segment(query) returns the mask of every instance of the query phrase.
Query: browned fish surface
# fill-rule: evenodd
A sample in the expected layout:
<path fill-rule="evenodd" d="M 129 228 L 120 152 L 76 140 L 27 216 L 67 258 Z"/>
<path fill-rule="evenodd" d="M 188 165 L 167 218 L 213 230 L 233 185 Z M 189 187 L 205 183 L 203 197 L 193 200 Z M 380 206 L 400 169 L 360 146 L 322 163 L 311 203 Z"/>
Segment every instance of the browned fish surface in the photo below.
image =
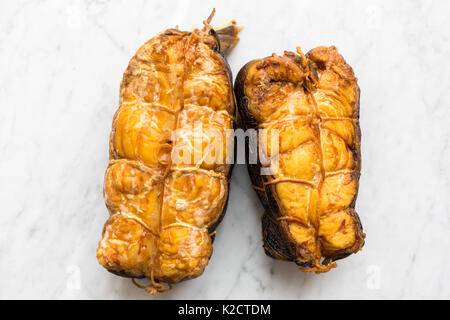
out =
<path fill-rule="evenodd" d="M 104 227 L 102 239 L 97 250 L 98 261 L 108 270 L 119 275 L 136 278 L 148 277 L 153 283 L 145 289 L 150 293 L 166 290 L 161 282 L 172 283 L 202 275 L 212 253 L 212 234 L 224 213 L 228 196 L 228 185 L 231 168 L 225 161 L 233 142 L 226 134 L 226 130 L 234 127 L 234 97 L 232 86 L 231 73 L 222 53 L 237 42 L 238 27 L 233 23 L 216 33 L 209 25 L 209 18 L 203 29 L 185 32 L 174 29 L 166 30 L 144 44 L 131 60 L 121 83 L 119 108 L 114 117 L 110 141 L 110 161 L 105 175 L 104 198 L 111 215 Z M 188 161 L 173 161 L 178 158 L 186 157 L 186 150 L 193 152 Z M 196 135 L 195 128 L 199 123 L 203 129 L 201 139 Z M 226 151 L 221 154 L 213 152 L 222 149 Z M 197 158 L 196 154 L 209 156 Z"/>
<path fill-rule="evenodd" d="M 286 51 L 283 56 L 273 55 L 264 59 L 252 61 L 242 68 L 237 77 L 235 88 L 240 114 L 240 119 L 245 129 L 252 128 L 263 129 L 260 148 L 269 160 L 266 165 L 261 163 L 248 165 L 253 184 L 266 210 L 262 219 L 265 252 L 272 257 L 296 262 L 302 271 L 325 272 L 337 265 L 333 261 L 359 251 L 363 245 L 365 236 L 354 208 L 357 195 L 360 170 L 359 88 L 352 69 L 334 47 L 319 47 L 310 51 L 305 57 L 298 47 L 298 54 Z M 278 151 L 268 143 L 274 133 L 278 132 Z M 260 169 L 265 166 L 271 169 L 271 175 L 260 175 Z M 250 146 L 251 153 L 257 151 Z"/>

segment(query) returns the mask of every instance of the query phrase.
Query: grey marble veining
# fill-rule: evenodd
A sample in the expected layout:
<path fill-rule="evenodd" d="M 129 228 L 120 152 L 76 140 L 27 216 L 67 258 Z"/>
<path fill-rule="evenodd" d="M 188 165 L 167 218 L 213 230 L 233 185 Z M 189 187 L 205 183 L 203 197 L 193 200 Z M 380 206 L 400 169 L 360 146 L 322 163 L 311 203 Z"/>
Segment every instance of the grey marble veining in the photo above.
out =
<path fill-rule="evenodd" d="M 252 298 L 301 299 L 324 298 L 450 298 L 449 230 L 450 226 L 450 107 L 450 34 L 450 3 L 446 1 L 204 1 L 4 1 L 0 2 L 0 171 L 0 298 L 173 299 Z M 215 25 L 234 17 L 244 28 L 240 42 L 228 58 L 234 74 L 249 60 L 301 46 L 305 52 L 318 45 L 336 45 L 355 71 L 361 88 L 361 114 L 363 166 L 357 206 L 367 237 L 364 250 L 338 263 L 338 268 L 322 275 L 300 273 L 294 264 L 273 260 L 265 256 L 262 249 L 260 218 L 263 209 L 251 188 L 245 166 L 237 166 L 233 175 L 228 213 L 217 232 L 212 259 L 202 277 L 178 284 L 172 292 L 153 297 L 134 287 L 130 281 L 107 273 L 96 261 L 95 251 L 107 213 L 102 196 L 103 175 L 107 164 L 109 132 L 113 115 L 118 105 L 119 83 L 129 60 L 141 44 L 160 31 L 177 25 L 188 30 L 208 16 L 212 7 L 217 9 Z"/>

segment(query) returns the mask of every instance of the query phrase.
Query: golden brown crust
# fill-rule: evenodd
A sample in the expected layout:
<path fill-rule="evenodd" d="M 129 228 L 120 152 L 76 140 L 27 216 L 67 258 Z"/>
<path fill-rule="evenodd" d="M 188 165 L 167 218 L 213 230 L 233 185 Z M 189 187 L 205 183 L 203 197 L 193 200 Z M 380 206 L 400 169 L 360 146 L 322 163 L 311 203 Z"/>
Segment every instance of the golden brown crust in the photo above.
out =
<path fill-rule="evenodd" d="M 262 221 L 265 252 L 273 258 L 295 261 L 303 271 L 325 272 L 336 265 L 332 262 L 360 250 L 364 243 L 364 234 L 357 214 L 354 209 L 357 194 L 361 163 L 359 117 L 359 88 L 352 69 L 334 47 L 317 47 L 305 56 L 298 47 L 297 53 L 285 52 L 283 56 L 273 55 L 264 59 L 251 61 L 241 69 L 236 80 L 235 89 L 240 115 L 240 124 L 245 128 L 264 128 L 261 150 L 271 159 L 276 159 L 265 165 L 273 170 L 271 175 L 265 177 L 260 174 L 262 163 L 248 165 L 249 172 L 256 191 L 266 209 Z M 267 142 L 275 131 L 279 134 L 278 150 L 272 150 Z"/>
<path fill-rule="evenodd" d="M 225 210 L 228 196 L 228 185 L 231 168 L 225 159 L 231 153 L 232 141 L 226 130 L 234 127 L 234 98 L 229 67 L 218 49 L 217 37 L 207 21 L 204 29 L 185 32 L 174 29 L 168 29 L 145 43 L 131 60 L 121 82 L 120 95 L 120 105 L 114 117 L 110 140 L 110 162 L 105 175 L 104 198 L 111 215 L 105 226 L 97 251 L 97 257 L 101 265 L 115 274 L 137 278 L 148 277 L 153 283 L 145 289 L 151 293 L 165 290 L 159 281 L 171 283 L 199 276 L 207 265 L 212 252 L 212 239 L 210 234 L 219 222 Z M 202 139 L 198 145 L 195 130 L 200 123 L 203 130 Z M 193 156 L 185 158 L 188 151 Z M 217 150 L 223 150 L 222 157 Z"/>

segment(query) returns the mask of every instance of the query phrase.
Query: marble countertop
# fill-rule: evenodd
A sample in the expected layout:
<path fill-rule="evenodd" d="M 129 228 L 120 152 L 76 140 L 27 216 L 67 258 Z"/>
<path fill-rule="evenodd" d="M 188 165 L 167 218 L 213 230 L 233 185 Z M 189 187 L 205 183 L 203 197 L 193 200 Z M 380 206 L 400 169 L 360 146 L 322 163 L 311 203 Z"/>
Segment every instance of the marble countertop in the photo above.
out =
<path fill-rule="evenodd" d="M 3 207 L 0 217 L 0 298 L 152 299 L 130 281 L 108 273 L 96 262 L 95 251 L 107 213 L 102 196 L 103 177 L 108 157 L 108 139 L 113 115 L 118 105 L 119 83 L 129 60 L 141 44 L 160 31 L 177 25 L 187 30 L 207 17 L 214 6 L 218 11 L 212 23 L 220 24 L 233 17 L 244 27 L 239 44 L 228 58 L 234 74 L 249 60 L 300 46 L 306 51 L 318 45 L 336 45 L 355 71 L 361 88 L 362 173 L 357 206 L 367 237 L 364 250 L 338 263 L 338 268 L 321 275 L 302 273 L 291 263 L 273 260 L 265 256 L 262 247 L 260 219 L 263 209 L 251 187 L 245 166 L 237 165 L 233 174 L 228 213 L 217 231 L 212 258 L 202 277 L 178 284 L 172 292 L 157 296 L 153 299 L 239 299 L 450 298 L 450 166 L 450 35 L 450 3 L 446 1 L 217 1 L 1 1 L 0 7 L 0 202 Z"/>

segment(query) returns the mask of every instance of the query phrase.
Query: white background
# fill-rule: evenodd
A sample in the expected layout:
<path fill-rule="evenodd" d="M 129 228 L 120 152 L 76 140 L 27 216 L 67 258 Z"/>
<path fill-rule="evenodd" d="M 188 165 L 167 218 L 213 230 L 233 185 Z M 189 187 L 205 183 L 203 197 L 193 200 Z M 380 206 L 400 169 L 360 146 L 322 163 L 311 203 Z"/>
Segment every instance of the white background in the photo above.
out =
<path fill-rule="evenodd" d="M 108 273 L 96 262 L 95 251 L 107 213 L 102 196 L 103 175 L 108 161 L 108 139 L 113 115 L 118 105 L 119 83 L 129 60 L 143 43 L 160 31 L 178 25 L 184 30 L 201 24 L 214 6 L 218 10 L 212 24 L 219 25 L 233 17 L 244 27 L 240 42 L 228 59 L 234 74 L 249 60 L 301 46 L 305 52 L 318 45 L 335 45 L 354 69 L 361 88 L 361 117 L 363 166 L 357 207 L 367 236 L 364 251 L 338 262 L 338 268 L 321 275 L 300 273 L 294 264 L 273 260 L 265 256 L 262 249 L 260 219 L 263 210 L 251 187 L 245 166 L 237 165 L 233 175 L 228 213 L 218 229 L 212 259 L 202 277 L 178 284 L 172 292 L 153 298 L 238 298 L 299 299 L 324 298 L 450 298 L 449 232 L 450 222 L 450 145 L 450 36 L 450 2 L 446 1 L 220 1 L 1 1 L 0 6 L 0 263 L 0 298 L 145 298 L 151 298 L 128 280 Z"/>

